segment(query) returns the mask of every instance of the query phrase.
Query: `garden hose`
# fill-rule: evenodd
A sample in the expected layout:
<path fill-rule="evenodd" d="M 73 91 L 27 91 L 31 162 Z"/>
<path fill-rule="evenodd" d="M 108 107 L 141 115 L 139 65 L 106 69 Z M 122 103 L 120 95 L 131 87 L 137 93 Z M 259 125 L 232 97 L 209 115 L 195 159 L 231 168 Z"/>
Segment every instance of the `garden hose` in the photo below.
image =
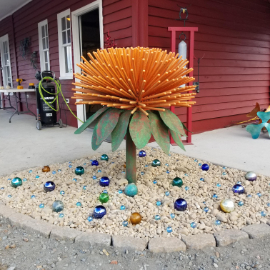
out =
<path fill-rule="evenodd" d="M 61 88 L 61 86 L 60 81 L 50 77 L 44 77 L 39 83 L 39 92 L 41 97 L 46 104 L 53 110 L 57 112 L 59 111 L 59 103 L 58 96 L 60 92 L 62 96 L 64 101 L 72 115 L 81 122 L 84 123 L 84 122 L 77 117 L 70 108 L 63 94 Z M 56 86 L 56 93 L 51 93 L 44 89 L 42 84 L 43 82 L 43 80 L 49 80 L 53 82 Z M 53 101 L 49 102 L 44 98 L 42 91 L 43 91 L 51 95 L 55 95 L 55 97 Z M 57 104 L 56 110 L 51 106 L 55 101 Z"/>

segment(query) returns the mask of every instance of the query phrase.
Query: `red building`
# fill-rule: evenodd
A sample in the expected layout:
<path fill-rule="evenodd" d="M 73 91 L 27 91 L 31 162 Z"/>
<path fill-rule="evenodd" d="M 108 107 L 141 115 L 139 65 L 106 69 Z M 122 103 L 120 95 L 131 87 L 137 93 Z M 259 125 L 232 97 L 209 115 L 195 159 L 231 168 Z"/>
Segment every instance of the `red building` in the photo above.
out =
<path fill-rule="evenodd" d="M 111 36 L 119 47 L 141 46 L 154 47 L 170 50 L 170 33 L 167 27 L 178 26 L 183 26 L 183 21 L 178 20 L 180 7 L 187 7 L 189 15 L 185 26 L 198 27 L 199 31 L 195 33 L 195 57 L 202 58 L 200 66 L 200 91 L 196 99 L 197 103 L 193 108 L 193 132 L 200 132 L 224 127 L 235 121 L 245 119 L 245 114 L 251 110 L 257 101 L 263 108 L 269 106 L 270 66 L 270 1 L 266 0 L 118 0 L 11 0 L 1 0 L 0 17 L 0 41 L 2 70 L 0 85 L 4 86 L 8 84 L 16 88 L 16 78 L 26 79 L 23 85 L 26 89 L 29 83 L 36 83 L 35 72 L 30 60 L 32 53 L 37 52 L 37 68 L 42 70 L 49 69 L 56 73 L 56 77 L 60 79 L 65 97 L 69 99 L 71 109 L 82 119 L 86 116 L 86 109 L 81 106 L 76 107 L 71 99 L 72 93 L 71 88 L 74 81 L 73 73 L 81 71 L 76 65 L 80 60 L 80 55 L 104 46 L 104 35 L 109 31 Z M 23 49 L 28 37 L 31 41 L 28 57 L 22 58 Z M 182 121 L 186 122 L 186 109 L 177 107 L 176 112 Z M 69 125 L 77 126 L 77 120 L 67 111 Z M 35 94 L 31 94 L 29 103 L 32 110 L 36 110 Z M 198 75 L 197 61 L 194 59 L 194 78 Z M 21 104 L 22 110 L 25 105 Z"/>

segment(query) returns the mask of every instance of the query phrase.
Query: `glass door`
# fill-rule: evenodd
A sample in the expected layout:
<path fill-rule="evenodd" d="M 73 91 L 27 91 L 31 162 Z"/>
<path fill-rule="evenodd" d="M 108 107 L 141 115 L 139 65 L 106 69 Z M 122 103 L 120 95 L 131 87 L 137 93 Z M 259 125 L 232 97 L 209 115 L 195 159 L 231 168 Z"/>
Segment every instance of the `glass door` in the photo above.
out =
<path fill-rule="evenodd" d="M 13 88 L 12 77 L 11 69 L 10 56 L 9 44 L 8 35 L 6 35 L 1 37 L 0 38 L 0 44 L 1 60 L 1 64 L 2 74 L 3 84 L 4 88 L 7 88 L 8 85 L 11 88 Z"/>

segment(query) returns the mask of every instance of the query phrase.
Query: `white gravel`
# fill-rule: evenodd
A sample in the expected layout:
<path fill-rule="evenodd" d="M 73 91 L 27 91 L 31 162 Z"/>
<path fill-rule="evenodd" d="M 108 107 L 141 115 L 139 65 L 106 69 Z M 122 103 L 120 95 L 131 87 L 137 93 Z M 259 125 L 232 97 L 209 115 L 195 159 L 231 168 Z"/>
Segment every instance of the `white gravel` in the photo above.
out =
<path fill-rule="evenodd" d="M 95 231 L 112 234 L 129 235 L 136 237 L 153 237 L 160 236 L 181 238 L 182 234 L 188 235 L 202 233 L 207 233 L 232 228 L 239 229 L 246 225 L 258 223 L 266 223 L 269 218 L 270 209 L 267 205 L 270 201 L 270 178 L 257 174 L 257 181 L 251 182 L 245 180 L 245 171 L 217 166 L 209 163 L 210 168 L 208 172 L 202 171 L 199 164 L 207 163 L 201 160 L 196 161 L 192 158 L 173 153 L 168 156 L 159 149 L 146 147 L 147 156 L 143 158 L 137 158 L 137 185 L 140 192 L 134 198 L 128 197 L 123 193 L 119 194 L 118 190 L 123 190 L 127 184 L 125 177 L 125 151 L 118 151 L 114 153 L 107 153 L 109 161 L 100 161 L 100 155 L 75 160 L 70 163 L 56 164 L 49 164 L 51 171 L 44 174 L 40 168 L 32 168 L 0 178 L 0 200 L 21 213 L 27 214 L 34 218 L 46 220 L 51 223 L 91 232 Z M 109 203 L 104 204 L 107 210 L 107 215 L 100 220 L 87 221 L 87 217 L 92 214 L 94 207 L 101 204 L 98 200 L 98 196 L 106 188 L 110 197 Z M 235 211 L 229 214 L 223 213 L 219 208 L 219 203 L 228 197 L 235 202 Z M 143 218 L 142 222 L 136 226 L 129 224 L 127 228 L 122 225 L 123 221 L 128 220 L 132 212 L 140 212 Z M 174 201 L 179 198 L 184 198 L 189 205 L 185 212 L 174 211 Z M 64 202 L 63 218 L 59 217 L 59 213 L 52 212 L 52 205 L 55 200 L 60 200 Z M 240 181 L 245 188 L 245 194 L 240 195 L 232 193 L 232 187 Z M 44 193 L 43 186 L 46 181 L 53 181 L 56 185 L 55 191 Z M 11 187 L 10 182 L 15 176 L 25 180 L 22 186 L 15 188 Z M 172 179 L 177 176 L 183 179 L 184 185 L 180 188 L 171 186 Z M 98 180 L 103 176 L 108 176 L 111 181 L 109 187 L 101 187 Z M 85 167 L 85 173 L 81 176 L 75 175 L 74 171 L 77 166 Z M 160 167 L 152 167 L 151 164 L 154 159 L 158 159 L 162 162 Z M 91 160 L 99 160 L 99 166 L 91 166 Z M 162 218 L 157 221 L 153 217 L 158 214 Z M 168 226 L 172 227 L 172 234 L 166 231 Z M 156 201 L 162 201 L 162 206 L 156 206 Z M 238 201 L 244 201 L 244 206 L 238 206 Z M 192 221 L 196 223 L 197 227 L 191 228 Z M 203 211 L 205 207 L 209 208 L 208 214 Z M 220 225 L 215 225 L 216 220 L 222 221 Z M 77 202 L 81 202 L 82 207 L 75 206 Z M 121 205 L 125 206 L 127 210 L 120 210 Z M 39 208 L 40 203 L 45 205 L 44 209 Z M 60 195 L 60 191 L 64 191 L 66 195 Z M 164 195 L 166 191 L 170 192 L 169 196 Z M 267 216 L 260 215 L 263 210 Z M 215 193 L 219 198 L 212 198 Z M 175 218 L 170 217 L 174 212 Z M 156 180 L 156 185 L 152 182 Z M 87 186 L 84 191 L 83 186 Z M 261 192 L 261 196 L 256 195 Z M 11 199 L 7 195 L 12 195 Z M 30 197 L 35 194 L 35 198 Z"/>

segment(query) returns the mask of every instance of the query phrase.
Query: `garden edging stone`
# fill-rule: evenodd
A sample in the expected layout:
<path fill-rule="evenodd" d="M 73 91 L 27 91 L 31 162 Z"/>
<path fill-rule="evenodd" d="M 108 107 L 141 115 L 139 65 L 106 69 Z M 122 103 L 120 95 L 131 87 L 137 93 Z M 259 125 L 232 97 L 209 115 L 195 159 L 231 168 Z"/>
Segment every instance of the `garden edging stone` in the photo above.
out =
<path fill-rule="evenodd" d="M 119 235 L 114 235 L 112 236 L 108 234 L 82 232 L 76 229 L 66 228 L 54 225 L 42 220 L 37 220 L 23 214 L 15 212 L 14 209 L 7 207 L 4 203 L 0 201 L 0 216 L 13 226 L 27 230 L 32 232 L 33 231 L 45 237 L 59 240 L 63 240 L 71 242 L 84 242 L 93 245 L 113 246 L 118 248 L 142 251 L 148 248 L 152 253 L 164 252 L 166 253 L 171 252 L 184 251 L 187 249 L 202 249 L 207 247 L 226 246 L 243 239 L 251 238 L 251 239 L 264 237 L 270 235 L 270 221 L 265 224 L 255 224 L 246 226 L 239 230 L 227 230 L 216 232 L 213 234 L 200 234 L 188 236 L 182 236 L 182 239 L 170 237 L 166 238 L 161 237 L 153 238 L 148 241 L 148 239 L 136 238 Z"/>

